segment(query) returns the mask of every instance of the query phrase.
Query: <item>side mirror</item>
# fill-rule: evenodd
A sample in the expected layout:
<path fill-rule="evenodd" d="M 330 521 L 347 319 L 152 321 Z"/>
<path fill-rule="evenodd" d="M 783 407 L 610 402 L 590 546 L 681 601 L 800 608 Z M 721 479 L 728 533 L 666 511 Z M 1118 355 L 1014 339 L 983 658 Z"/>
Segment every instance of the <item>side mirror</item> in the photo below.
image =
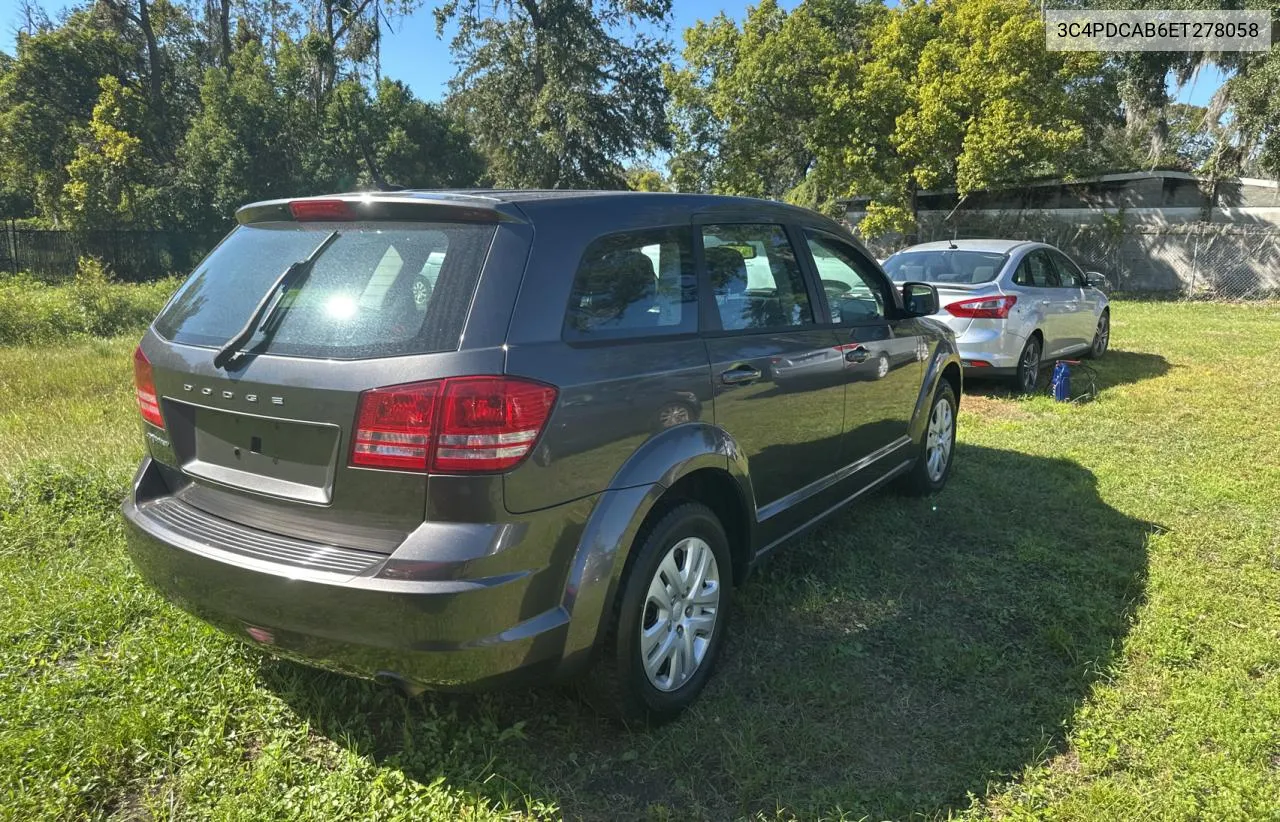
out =
<path fill-rule="evenodd" d="M 927 316 L 938 313 L 940 309 L 939 298 L 936 287 L 927 283 L 915 282 L 907 282 L 902 287 L 903 306 L 908 316 L 918 317 Z"/>
<path fill-rule="evenodd" d="M 1110 284 L 1106 277 L 1102 274 L 1098 272 L 1085 272 L 1084 276 L 1086 285 L 1100 290 L 1105 292 L 1109 290 Z"/>

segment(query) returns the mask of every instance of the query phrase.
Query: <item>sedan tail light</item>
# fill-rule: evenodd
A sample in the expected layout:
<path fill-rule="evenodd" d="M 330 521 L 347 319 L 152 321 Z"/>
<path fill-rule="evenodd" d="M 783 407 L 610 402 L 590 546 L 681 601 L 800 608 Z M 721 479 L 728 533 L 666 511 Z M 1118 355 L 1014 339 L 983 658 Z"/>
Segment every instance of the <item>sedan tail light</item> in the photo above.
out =
<path fill-rule="evenodd" d="M 152 366 L 139 345 L 133 355 L 136 400 L 142 417 L 147 422 L 157 427 L 164 428 L 164 422 L 159 405 L 153 377 Z"/>
<path fill-rule="evenodd" d="M 474 473 L 504 471 L 514 467 L 527 456 L 545 426 L 558 393 L 553 386 L 513 377 L 482 376 L 453 378 L 374 389 L 361 394 L 350 456 L 352 466 L 447 473 Z"/>
<path fill-rule="evenodd" d="M 946 311 L 956 317 L 973 318 L 1006 319 L 1018 298 L 1012 294 L 994 297 L 984 297 L 968 299 L 949 304 L 945 307 Z"/>

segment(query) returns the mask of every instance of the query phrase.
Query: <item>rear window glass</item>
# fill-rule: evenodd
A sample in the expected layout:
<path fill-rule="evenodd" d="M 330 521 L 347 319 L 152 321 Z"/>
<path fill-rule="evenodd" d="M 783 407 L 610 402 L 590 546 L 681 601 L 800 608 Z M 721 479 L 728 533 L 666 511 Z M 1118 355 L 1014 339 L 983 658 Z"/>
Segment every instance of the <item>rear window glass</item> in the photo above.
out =
<path fill-rule="evenodd" d="M 599 338 L 677 334 L 697 331 L 697 282 L 688 227 L 618 233 L 593 241 L 585 251 L 574 278 L 565 320 L 564 333 L 566 339 L 590 340 Z"/>
<path fill-rule="evenodd" d="M 155 329 L 161 336 L 178 343 L 202 346 L 222 346 L 241 329 L 274 282 L 293 263 L 307 258 L 333 230 L 340 235 L 319 255 L 309 276 L 282 296 L 268 336 L 259 330 L 243 349 L 247 352 L 344 359 L 456 350 L 484 260 L 497 227 L 490 225 L 451 223 L 281 223 L 239 226 L 200 265 L 156 320 Z"/>
<path fill-rule="evenodd" d="M 940 250 L 936 251 L 901 252 L 888 258 L 883 265 L 885 271 L 895 282 L 919 281 L 923 282 L 973 284 L 994 280 L 1004 266 L 1007 255 L 998 253 L 966 250 Z"/>

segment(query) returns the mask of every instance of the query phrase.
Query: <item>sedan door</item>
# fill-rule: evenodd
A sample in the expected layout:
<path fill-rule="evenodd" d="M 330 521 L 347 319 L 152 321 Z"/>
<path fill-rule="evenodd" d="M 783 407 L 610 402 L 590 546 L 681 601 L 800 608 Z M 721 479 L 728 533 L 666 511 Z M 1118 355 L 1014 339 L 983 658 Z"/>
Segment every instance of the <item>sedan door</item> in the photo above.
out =
<path fill-rule="evenodd" d="M 748 463 L 761 535 L 767 543 L 818 514 L 807 488 L 837 470 L 839 463 L 845 399 L 843 363 L 831 325 L 817 323 L 816 301 L 806 282 L 795 251 L 782 224 L 736 223 L 701 225 L 704 264 L 712 293 L 705 315 L 706 339 L 715 390 L 714 419 L 734 439 Z"/>
<path fill-rule="evenodd" d="M 806 247 L 825 292 L 827 303 L 845 361 L 845 420 L 841 462 L 846 465 L 869 464 L 908 443 L 907 431 L 920 389 L 923 369 L 921 351 L 928 352 L 918 321 L 898 318 L 890 283 L 877 266 L 854 246 L 826 232 L 806 228 L 804 235 Z M 873 479 L 880 468 L 871 468 L 868 479 Z"/>
<path fill-rule="evenodd" d="M 1070 299 L 1059 286 L 1059 279 L 1056 267 L 1044 248 L 1036 248 L 1025 255 L 1016 269 L 1013 279 L 1019 301 L 1029 303 L 1028 307 L 1040 317 L 1037 324 L 1044 337 L 1044 348 L 1042 359 L 1051 359 L 1069 348 L 1072 335 L 1068 304 Z"/>
<path fill-rule="evenodd" d="M 1085 286 L 1083 272 L 1064 254 L 1054 249 L 1047 252 L 1056 266 L 1059 275 L 1060 289 L 1065 298 L 1067 327 L 1069 332 L 1068 344 L 1074 348 L 1082 348 L 1091 345 L 1095 332 L 1099 310 L 1096 299 L 1092 298 Z"/>

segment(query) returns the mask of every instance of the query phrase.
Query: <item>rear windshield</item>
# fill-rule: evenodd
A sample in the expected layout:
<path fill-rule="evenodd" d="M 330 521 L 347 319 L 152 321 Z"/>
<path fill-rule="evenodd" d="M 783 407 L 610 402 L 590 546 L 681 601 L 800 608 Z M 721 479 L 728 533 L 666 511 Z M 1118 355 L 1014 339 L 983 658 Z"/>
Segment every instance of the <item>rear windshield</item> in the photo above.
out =
<path fill-rule="evenodd" d="M 496 230 L 494 225 L 451 223 L 280 223 L 239 226 L 204 260 L 157 318 L 154 327 L 160 335 L 176 343 L 204 346 L 222 346 L 242 328 L 262 298 L 291 263 L 307 258 L 332 231 L 339 235 L 317 258 L 309 276 L 282 297 L 269 336 L 259 331 L 243 348 L 249 352 L 338 359 L 364 358 L 456 350 L 483 263 Z"/>
<path fill-rule="evenodd" d="M 889 257 L 883 264 L 884 271 L 896 282 L 918 281 L 922 282 L 972 284 L 987 282 L 996 279 L 1008 256 L 1000 253 L 957 249 L 959 250 L 905 251 Z"/>

